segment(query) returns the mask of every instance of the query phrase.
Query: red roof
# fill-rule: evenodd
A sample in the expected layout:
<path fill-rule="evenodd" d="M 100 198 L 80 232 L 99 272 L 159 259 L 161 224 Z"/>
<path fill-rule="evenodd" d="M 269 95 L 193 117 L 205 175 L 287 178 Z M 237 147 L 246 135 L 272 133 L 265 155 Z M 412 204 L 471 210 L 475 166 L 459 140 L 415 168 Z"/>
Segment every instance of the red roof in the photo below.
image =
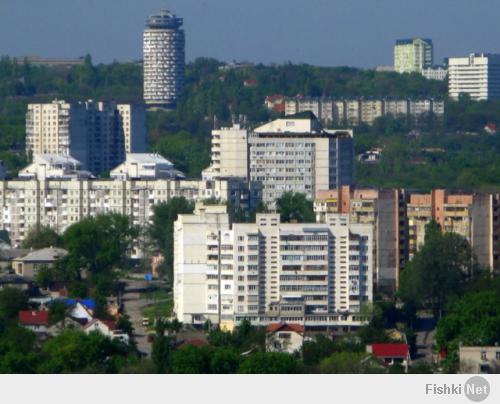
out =
<path fill-rule="evenodd" d="M 295 323 L 270 323 L 266 328 L 266 332 L 269 333 L 273 333 L 279 331 L 290 331 L 295 332 L 301 334 L 305 331 L 303 325 Z"/>
<path fill-rule="evenodd" d="M 49 311 L 20 311 L 18 314 L 19 318 L 19 322 L 23 325 L 48 325 L 49 321 Z"/>
<path fill-rule="evenodd" d="M 372 352 L 374 356 L 381 358 L 406 358 L 409 353 L 409 347 L 407 344 L 397 343 L 381 343 L 377 344 L 372 344 Z"/>
<path fill-rule="evenodd" d="M 274 94 L 276 95 L 271 95 L 266 97 L 266 101 L 273 102 L 281 100 L 285 97 L 284 96 L 279 94 Z"/>

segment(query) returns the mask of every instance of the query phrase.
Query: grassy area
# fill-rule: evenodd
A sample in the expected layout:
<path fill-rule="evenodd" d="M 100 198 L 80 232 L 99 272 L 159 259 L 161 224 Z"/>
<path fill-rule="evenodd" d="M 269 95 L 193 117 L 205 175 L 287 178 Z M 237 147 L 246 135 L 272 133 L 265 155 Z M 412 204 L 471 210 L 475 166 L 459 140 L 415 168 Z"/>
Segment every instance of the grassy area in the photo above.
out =
<path fill-rule="evenodd" d="M 156 291 L 144 293 L 143 296 L 144 298 L 149 300 L 151 304 L 143 309 L 143 317 L 153 318 L 160 317 L 168 317 L 171 315 L 173 307 L 173 299 L 172 294 L 162 289 Z"/>

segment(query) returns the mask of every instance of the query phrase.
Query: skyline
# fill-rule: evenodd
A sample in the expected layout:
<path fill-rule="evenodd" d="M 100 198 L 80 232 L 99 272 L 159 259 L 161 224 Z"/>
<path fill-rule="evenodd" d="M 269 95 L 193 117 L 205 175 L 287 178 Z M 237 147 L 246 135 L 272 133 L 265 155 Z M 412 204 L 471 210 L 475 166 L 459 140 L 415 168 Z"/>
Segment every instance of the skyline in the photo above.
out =
<path fill-rule="evenodd" d="M 242 4 L 227 0 L 172 0 L 168 2 L 157 0 L 146 0 L 140 3 L 130 0 L 75 0 L 69 4 L 62 0 L 46 0 L 42 6 L 35 0 L 27 0 L 21 3 L 0 4 L 0 36 L 9 39 L 0 43 L 0 55 L 18 56 L 77 57 L 90 53 L 96 63 L 142 59 L 142 35 L 147 17 L 165 7 L 185 20 L 187 61 L 191 61 L 197 57 L 213 57 L 223 61 L 235 60 L 268 63 L 294 62 L 325 66 L 347 65 L 365 68 L 391 64 L 395 39 L 418 36 L 432 38 L 435 49 L 435 63 L 439 65 L 444 57 L 466 55 L 473 52 L 500 52 L 500 43 L 494 40 L 500 33 L 500 28 L 495 23 L 496 13 L 490 11 L 500 8 L 493 0 L 485 0 L 476 4 L 466 0 L 443 0 L 438 3 L 424 0 L 417 4 L 404 5 L 395 0 L 382 0 L 378 2 L 337 0 L 333 2 L 325 0 L 313 0 L 307 9 L 308 15 L 304 18 L 304 4 L 296 0 L 283 1 L 278 0 L 269 5 L 263 0 Z M 482 20 L 481 24 L 466 24 L 467 20 L 474 21 Z M 19 21 L 24 22 L 23 30 L 19 30 Z"/>

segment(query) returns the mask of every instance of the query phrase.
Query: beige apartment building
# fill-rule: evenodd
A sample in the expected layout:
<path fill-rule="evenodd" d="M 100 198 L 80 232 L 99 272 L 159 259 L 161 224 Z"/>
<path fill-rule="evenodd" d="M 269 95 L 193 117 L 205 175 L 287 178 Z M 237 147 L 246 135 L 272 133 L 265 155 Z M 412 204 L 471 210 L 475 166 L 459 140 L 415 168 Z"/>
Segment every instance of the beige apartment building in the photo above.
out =
<path fill-rule="evenodd" d="M 251 130 L 243 129 L 238 125 L 231 127 L 212 131 L 212 165 L 201 174 L 204 179 L 222 179 L 232 177 L 248 179 L 252 184 L 262 184 L 262 200 L 269 208 L 274 208 L 276 200 L 286 192 L 296 192 L 304 194 L 313 201 L 316 191 L 353 183 L 354 159 L 352 130 L 327 130 L 322 128 L 320 123 L 310 111 L 274 120 Z"/>
<path fill-rule="evenodd" d="M 398 285 L 399 273 L 407 261 L 411 259 L 423 243 L 425 236 L 425 226 L 432 220 L 437 220 L 443 231 L 458 233 L 470 242 L 480 265 L 497 273 L 500 268 L 499 254 L 500 250 L 500 225 L 499 208 L 500 194 L 459 194 L 444 190 L 437 189 L 428 194 L 424 194 L 398 189 L 357 189 L 349 187 L 340 188 L 317 193 L 314 207 L 318 223 L 325 220 L 327 213 L 348 213 L 352 223 L 366 223 L 374 225 L 374 252 L 375 282 L 378 288 L 383 291 L 393 292 Z"/>
<path fill-rule="evenodd" d="M 400 99 L 378 99 L 366 98 L 346 99 L 295 97 L 295 98 L 285 98 L 285 116 L 292 115 L 301 112 L 311 112 L 325 125 L 333 125 L 339 127 L 347 126 L 351 127 L 360 125 L 361 123 L 372 125 L 377 118 L 384 116 L 406 117 L 408 118 L 417 119 L 432 113 L 437 117 L 444 117 L 444 100 L 440 99 L 410 99 L 406 98 Z"/>
<path fill-rule="evenodd" d="M 14 245 L 19 245 L 31 229 L 40 225 L 49 227 L 60 233 L 64 232 L 71 224 L 76 223 L 86 217 L 113 212 L 128 215 L 132 224 L 144 227 L 148 224 L 153 214 L 153 209 L 156 204 L 169 201 L 172 197 L 185 197 L 189 202 L 214 198 L 223 201 L 228 201 L 235 206 L 247 208 L 260 199 L 259 190 L 250 192 L 246 182 L 235 178 L 224 180 L 187 180 L 175 177 L 168 179 L 150 176 L 149 171 L 158 172 L 153 168 L 145 172 L 143 176 L 137 175 L 137 171 L 131 167 L 129 173 L 124 173 L 122 168 L 118 178 L 104 179 L 94 179 L 85 172 L 79 171 L 73 160 L 63 156 L 58 159 L 49 155 L 47 159 L 35 158 L 47 166 L 35 168 L 33 163 L 24 178 L 0 181 L 0 204 L 1 208 L 0 229 L 7 230 Z M 152 156 L 152 164 L 158 157 Z"/>
<path fill-rule="evenodd" d="M 460 368 L 459 372 L 463 374 L 489 374 L 491 373 L 496 374 L 500 373 L 500 346 L 459 346 L 459 360 Z"/>
<path fill-rule="evenodd" d="M 49 154 L 70 156 L 81 162 L 84 168 L 97 174 L 109 170 L 124 161 L 126 153 L 135 152 L 141 153 L 146 151 L 146 114 L 145 109 L 142 105 L 120 104 L 109 102 L 95 102 L 91 100 L 85 102 L 69 103 L 62 100 L 55 100 L 50 103 L 32 104 L 28 105 L 26 117 L 26 152 L 30 160 L 36 154 Z"/>
<path fill-rule="evenodd" d="M 230 223 L 227 214 L 222 213 L 221 207 L 198 207 L 194 215 L 180 215 L 174 230 L 174 311 L 180 321 L 193 324 L 201 324 L 208 320 L 230 328 L 244 319 L 249 319 L 253 324 L 262 325 L 278 322 L 299 323 L 309 328 L 323 328 L 328 327 L 342 331 L 365 324 L 367 319 L 360 314 L 362 306 L 371 302 L 373 298 L 373 267 L 372 244 L 373 230 L 370 224 L 351 224 L 347 215 L 327 215 L 325 223 L 280 223 L 279 214 L 258 214 L 255 223 Z"/>
<path fill-rule="evenodd" d="M 405 264 L 405 253 L 404 196 L 402 192 L 398 190 L 385 189 L 381 190 L 375 189 L 364 189 L 344 186 L 337 189 L 317 192 L 314 204 L 317 222 L 324 222 L 328 214 L 337 213 L 345 214 L 349 216 L 350 223 L 367 224 L 373 227 L 373 245 L 374 281 L 378 289 L 392 293 L 396 290 L 399 282 L 399 271 Z"/>

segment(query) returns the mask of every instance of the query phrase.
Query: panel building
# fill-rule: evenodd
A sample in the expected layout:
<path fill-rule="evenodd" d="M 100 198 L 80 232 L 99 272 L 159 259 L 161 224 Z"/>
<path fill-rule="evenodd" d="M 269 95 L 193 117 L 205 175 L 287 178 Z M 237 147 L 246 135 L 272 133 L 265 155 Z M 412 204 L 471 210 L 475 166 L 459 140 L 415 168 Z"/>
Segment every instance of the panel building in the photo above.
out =
<path fill-rule="evenodd" d="M 433 44 L 431 39 L 415 38 L 410 39 L 403 39 L 397 40 L 394 49 L 394 70 L 399 73 L 422 73 L 423 69 L 433 66 Z"/>
<path fill-rule="evenodd" d="M 353 184 L 354 176 L 353 134 L 351 130 L 324 130 L 311 112 L 305 112 L 272 121 L 253 130 L 249 131 L 238 126 L 228 129 L 215 130 L 212 134 L 212 165 L 203 172 L 203 178 L 209 179 L 231 177 L 243 177 L 253 182 L 262 184 L 263 202 L 272 208 L 279 197 L 287 191 L 302 193 L 312 200 L 316 191 L 330 189 L 336 186 Z"/>
<path fill-rule="evenodd" d="M 81 162 L 85 169 L 97 174 L 109 170 L 124 161 L 126 152 L 146 152 L 146 116 L 144 107 L 140 105 L 88 101 L 75 103 L 69 103 L 62 100 L 55 100 L 50 103 L 38 104 L 29 104 L 26 116 L 26 151 L 30 160 L 34 154 L 49 154 L 70 156 Z"/>
<path fill-rule="evenodd" d="M 185 197 L 189 202 L 214 198 L 228 202 L 234 206 L 249 209 L 261 199 L 257 189 L 250 192 L 246 183 L 236 178 L 224 180 L 184 180 L 170 163 L 156 155 L 139 155 L 131 154 L 124 164 L 111 171 L 111 179 L 95 179 L 87 171 L 81 171 L 81 164 L 71 157 L 52 155 L 36 155 L 33 163 L 20 172 L 20 178 L 0 181 L 0 229 L 8 231 L 13 245 L 20 245 L 31 229 L 41 225 L 49 227 L 60 233 L 64 232 L 69 226 L 89 216 L 94 216 L 100 213 L 120 213 L 128 216 L 132 224 L 145 228 L 153 214 L 153 207 L 158 203 L 167 202 L 174 197 Z"/>
<path fill-rule="evenodd" d="M 249 319 L 255 326 L 283 321 L 303 324 L 308 328 L 327 328 L 344 330 L 366 324 L 366 319 L 360 313 L 363 306 L 373 301 L 372 279 L 373 273 L 371 225 L 350 223 L 347 215 L 328 215 L 325 223 L 297 224 L 280 222 L 279 214 L 257 214 L 256 223 L 230 223 L 228 216 L 220 207 L 199 207 L 194 215 L 180 215 L 174 227 L 174 311 L 180 321 L 193 324 L 202 324 L 208 320 L 230 328 L 244 319 Z"/>
<path fill-rule="evenodd" d="M 144 67 L 144 101 L 149 106 L 169 109 L 175 107 L 177 101 L 183 90 L 185 70 L 185 34 L 182 28 L 183 20 L 165 9 L 147 18 L 143 39 Z"/>
<path fill-rule="evenodd" d="M 366 223 L 374 225 L 374 281 L 379 290 L 391 293 L 395 291 L 399 281 L 399 272 L 425 242 L 425 227 L 431 220 L 435 220 L 444 232 L 454 232 L 468 240 L 480 265 L 496 273 L 500 272 L 500 194 L 478 193 L 466 194 L 437 189 L 428 194 L 423 194 L 401 189 L 355 189 L 351 187 L 340 188 L 317 193 L 314 207 L 318 221 L 324 222 L 328 213 L 343 213 L 349 215 L 351 223 Z"/>
<path fill-rule="evenodd" d="M 449 58 L 448 63 L 448 73 L 449 97 L 456 100 L 462 94 L 468 94 L 472 100 L 487 100 L 500 98 L 500 55 L 496 54 L 491 54 L 479 53 L 477 54 L 471 54 L 467 57 L 457 57 Z"/>

